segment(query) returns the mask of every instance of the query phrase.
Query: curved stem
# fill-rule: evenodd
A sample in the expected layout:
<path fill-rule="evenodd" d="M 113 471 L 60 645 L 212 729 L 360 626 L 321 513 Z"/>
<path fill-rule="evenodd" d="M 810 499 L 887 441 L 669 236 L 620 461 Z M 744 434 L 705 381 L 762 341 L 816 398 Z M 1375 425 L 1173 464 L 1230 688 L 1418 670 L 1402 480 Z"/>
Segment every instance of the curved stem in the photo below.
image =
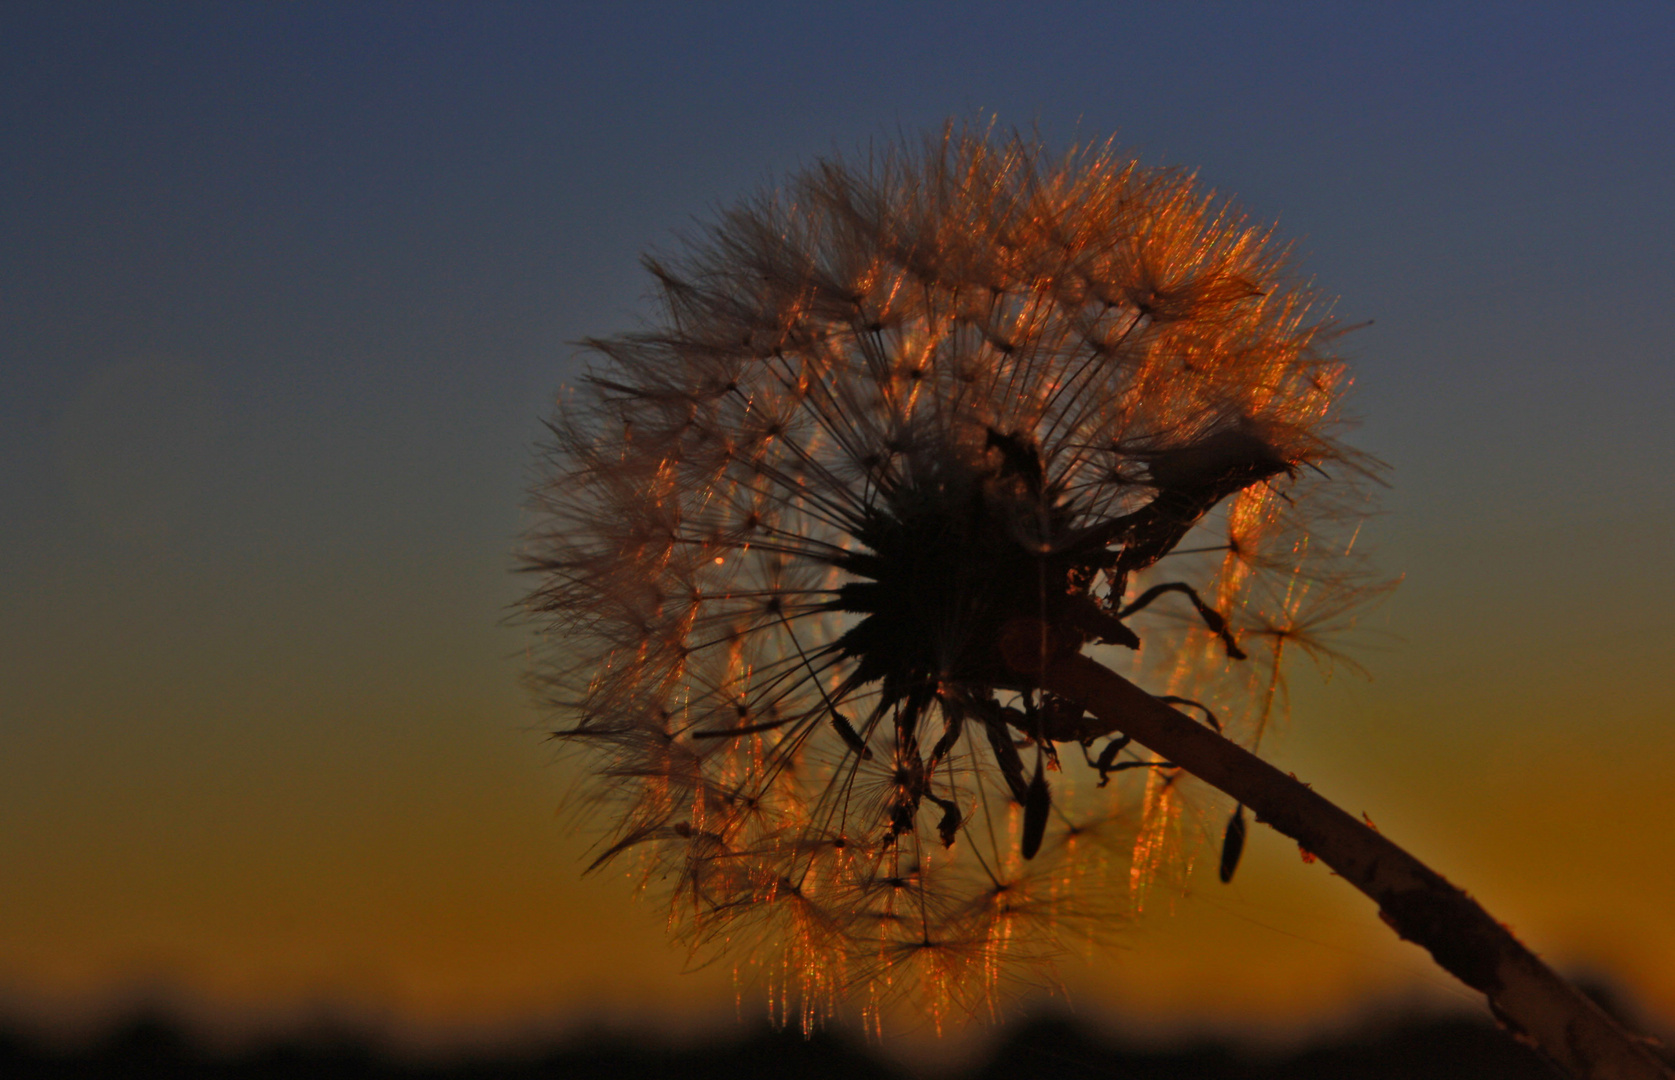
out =
<path fill-rule="evenodd" d="M 1470 897 L 1366 824 L 1224 737 L 1165 704 L 1089 658 L 1073 653 L 1052 658 L 1037 675 L 1043 689 L 1077 702 L 1096 717 L 1249 807 L 1259 820 L 1295 840 L 1379 905 L 1381 917 L 1403 938 L 1425 947 L 1442 967 L 1487 997 L 1492 1012 L 1518 1039 L 1539 1049 L 1569 1074 L 1589 1080 L 1675 1080 L 1675 1071 L 1660 1061 L 1645 1042 L 1621 1028 L 1597 1006 L 1553 972 Z"/>

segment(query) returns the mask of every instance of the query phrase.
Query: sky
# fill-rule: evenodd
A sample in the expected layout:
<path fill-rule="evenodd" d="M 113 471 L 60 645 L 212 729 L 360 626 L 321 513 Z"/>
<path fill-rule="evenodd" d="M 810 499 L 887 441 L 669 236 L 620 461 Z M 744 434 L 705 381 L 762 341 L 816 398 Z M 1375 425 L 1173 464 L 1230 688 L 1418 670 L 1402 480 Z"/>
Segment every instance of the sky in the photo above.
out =
<path fill-rule="evenodd" d="M 927 4 L 5 4 L 0 7 L 0 970 L 0 1013 L 69 1028 L 150 999 L 223 1032 L 332 1014 L 436 1044 L 603 1022 L 673 1031 L 724 1029 L 762 1013 L 726 960 L 696 968 L 625 874 L 582 875 L 589 840 L 565 802 L 571 783 L 520 680 L 531 635 L 512 615 L 527 582 L 513 573 L 543 419 L 578 365 L 576 340 L 630 329 L 651 311 L 640 257 L 817 158 L 976 117 L 1040 133 L 1054 147 L 1113 137 L 1146 163 L 1182 166 L 1277 230 L 1352 333 L 1354 444 L 1391 466 L 1367 539 L 1399 589 L 1368 617 L 1330 681 L 1295 672 L 1290 722 L 1264 752 L 1459 883 L 1561 970 L 1613 980 L 1664 1030 L 1675 1029 L 1675 628 L 1675 437 L 1675 200 L 1675 9 L 1659 4 Z M 1470 1006 L 1473 998 L 1382 926 L 1371 904 L 1273 833 L 1255 831 L 1233 886 L 1199 872 L 1182 895 L 1155 902 L 1113 949 L 1069 962 L 1061 977 L 1081 1014 L 1145 1033 L 1301 1031 L 1395 1002 Z"/>

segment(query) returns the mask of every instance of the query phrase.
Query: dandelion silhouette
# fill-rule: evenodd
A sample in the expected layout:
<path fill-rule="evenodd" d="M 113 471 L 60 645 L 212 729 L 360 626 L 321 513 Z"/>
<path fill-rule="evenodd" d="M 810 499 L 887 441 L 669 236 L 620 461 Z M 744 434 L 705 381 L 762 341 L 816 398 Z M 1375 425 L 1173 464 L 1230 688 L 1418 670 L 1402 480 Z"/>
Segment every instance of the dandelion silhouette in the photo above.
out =
<path fill-rule="evenodd" d="M 903 1002 L 930 1015 L 988 1012 L 1071 941 L 1119 927 L 1158 878 L 1186 871 L 1194 833 L 1222 832 L 1221 876 L 1235 872 L 1249 808 L 1375 898 L 1388 922 L 1489 998 L 1503 1019 L 1581 1075 L 1600 1061 L 1658 1076 L 1652 1057 L 1537 962 L 1468 898 L 1386 840 L 1251 754 L 1273 711 L 1290 647 L 1329 657 L 1325 632 L 1348 621 L 1369 589 L 1351 542 L 1368 463 L 1339 443 L 1343 365 L 1328 351 L 1335 332 L 1269 237 L 1179 172 L 1142 168 L 1103 147 L 1052 160 L 1037 142 L 950 129 L 917 148 L 892 147 L 855 166 L 828 160 L 731 211 L 669 263 L 650 260 L 663 316 L 641 332 L 586 343 L 597 359 L 579 390 L 561 401 L 526 564 L 540 579 L 527 604 L 550 641 L 537 681 L 564 724 L 555 735 L 587 758 L 594 806 L 612 824 L 594 866 L 628 855 L 668 889 L 674 923 L 697 943 L 749 952 L 766 968 L 783 1016 L 812 1024 L 845 998 L 873 1014 Z M 1229 811 L 1199 780 L 1237 800 Z"/>

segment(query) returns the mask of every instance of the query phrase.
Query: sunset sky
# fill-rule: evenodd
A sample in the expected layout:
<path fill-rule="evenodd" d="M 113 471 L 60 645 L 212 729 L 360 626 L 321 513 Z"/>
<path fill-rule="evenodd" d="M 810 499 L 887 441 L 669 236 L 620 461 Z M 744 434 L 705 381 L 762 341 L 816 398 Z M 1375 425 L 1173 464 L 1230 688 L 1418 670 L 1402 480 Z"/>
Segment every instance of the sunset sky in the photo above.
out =
<path fill-rule="evenodd" d="M 763 1007 L 725 960 L 697 970 L 623 873 L 582 878 L 589 841 L 564 806 L 571 785 L 520 682 L 529 632 L 511 617 L 526 582 L 512 574 L 543 417 L 577 368 L 575 340 L 630 328 L 651 310 L 639 256 L 819 156 L 974 117 L 1038 131 L 1054 147 L 1115 137 L 1146 163 L 1184 166 L 1293 242 L 1297 263 L 1352 324 L 1354 444 L 1390 464 L 1382 512 L 1363 534 L 1400 588 L 1365 619 L 1331 682 L 1294 670 L 1291 720 L 1264 752 L 1461 884 L 1556 967 L 1615 981 L 1666 1031 L 1675 1027 L 1675 153 L 1675 9 L 1665 4 L 1039 4 L 150 4 L 6 3 L 0 13 L 0 1016 L 71 1027 L 148 998 L 226 1032 L 337 1013 L 429 1044 L 607 1022 L 687 1031 L 757 1019 Z M 1135 1030 L 1287 1033 L 1392 1002 L 1472 1003 L 1419 949 L 1397 942 L 1366 899 L 1260 828 L 1231 887 L 1202 866 L 1184 897 L 1156 899 L 1115 949 L 1068 963 L 1060 973 L 1079 1013 Z"/>

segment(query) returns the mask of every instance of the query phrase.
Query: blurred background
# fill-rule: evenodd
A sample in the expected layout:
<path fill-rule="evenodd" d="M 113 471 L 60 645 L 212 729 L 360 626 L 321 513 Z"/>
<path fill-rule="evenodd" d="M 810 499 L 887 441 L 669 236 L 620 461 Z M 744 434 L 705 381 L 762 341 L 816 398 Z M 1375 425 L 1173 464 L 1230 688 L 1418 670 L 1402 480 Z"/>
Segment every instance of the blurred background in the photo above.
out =
<path fill-rule="evenodd" d="M 1675 553 L 1675 199 L 1675 10 L 1664 4 L 798 4 L 64 4 L 0 5 L 0 1026 L 73 1041 L 144 1007 L 222 1045 L 326 1021 L 424 1054 L 601 1029 L 693 1039 L 757 1024 L 765 1007 L 725 960 L 702 967 L 666 939 L 661 911 L 614 871 L 582 879 L 588 839 L 560 809 L 570 785 L 519 682 L 528 636 L 511 618 L 525 584 L 512 573 L 542 420 L 575 367 L 575 340 L 629 328 L 650 310 L 639 255 L 815 157 L 974 117 L 1038 130 L 1056 147 L 1113 136 L 1148 163 L 1186 166 L 1293 242 L 1297 261 L 1350 324 L 1359 446 L 1391 465 L 1382 513 L 1362 535 L 1401 588 L 1365 619 L 1352 655 L 1366 672 L 1293 670 L 1291 720 L 1264 751 L 1460 883 L 1559 969 L 1615 988 L 1651 1028 L 1675 1030 Z M 1481 1008 L 1379 921 L 1371 904 L 1274 834 L 1257 829 L 1232 886 L 1201 866 L 1183 895 L 1155 898 L 1117 948 L 1067 962 L 1057 1003 L 1089 1025 L 1161 1044 L 1201 1036 L 1268 1044 L 1317 1036 L 1390 1011 Z"/>

